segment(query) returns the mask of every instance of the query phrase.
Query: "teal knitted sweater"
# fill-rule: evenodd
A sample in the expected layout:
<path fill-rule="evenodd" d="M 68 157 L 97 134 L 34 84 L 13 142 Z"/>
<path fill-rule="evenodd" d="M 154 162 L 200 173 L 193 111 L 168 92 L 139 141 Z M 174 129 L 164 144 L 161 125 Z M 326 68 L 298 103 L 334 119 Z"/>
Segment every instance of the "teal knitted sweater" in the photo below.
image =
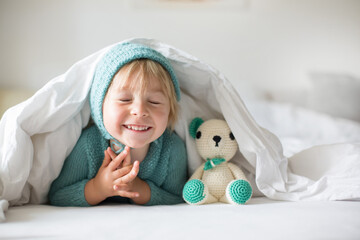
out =
<path fill-rule="evenodd" d="M 183 202 L 182 195 L 182 190 L 187 178 L 187 155 L 184 143 L 177 134 L 165 131 L 163 135 L 158 139 L 150 144 L 149 150 L 145 159 L 141 162 L 138 177 L 147 182 L 151 190 L 151 200 L 145 205 L 175 204 Z M 109 141 L 103 138 L 98 128 L 95 125 L 83 131 L 77 143 L 72 151 L 65 161 L 59 177 L 52 183 L 48 196 L 51 204 L 59 206 L 90 206 L 85 199 L 84 193 L 85 185 L 90 179 L 94 178 L 104 159 L 104 151 L 109 145 Z M 120 202 L 131 202 L 129 198 L 125 198 L 118 196 L 110 199 Z"/>

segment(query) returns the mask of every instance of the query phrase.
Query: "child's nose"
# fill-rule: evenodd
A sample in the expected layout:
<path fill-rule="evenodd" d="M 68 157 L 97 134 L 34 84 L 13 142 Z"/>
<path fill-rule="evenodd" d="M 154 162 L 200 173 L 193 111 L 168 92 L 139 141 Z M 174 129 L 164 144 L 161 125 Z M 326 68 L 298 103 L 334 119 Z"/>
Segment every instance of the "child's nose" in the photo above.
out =
<path fill-rule="evenodd" d="M 131 114 L 135 116 L 142 117 L 148 116 L 148 111 L 147 113 L 146 105 L 141 101 L 135 101 L 132 105 Z"/>

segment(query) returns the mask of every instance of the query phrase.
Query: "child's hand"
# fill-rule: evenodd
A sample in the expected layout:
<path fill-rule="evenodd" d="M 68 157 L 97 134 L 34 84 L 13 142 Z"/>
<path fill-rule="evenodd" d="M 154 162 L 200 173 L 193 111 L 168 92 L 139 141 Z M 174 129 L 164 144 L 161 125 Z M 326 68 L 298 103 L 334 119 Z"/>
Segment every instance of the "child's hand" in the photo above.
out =
<path fill-rule="evenodd" d="M 115 185 L 113 187 L 116 192 L 117 190 L 117 195 L 122 196 L 127 196 L 132 199 L 135 203 L 139 204 L 143 204 L 147 203 L 150 199 L 151 195 L 151 191 L 149 185 L 138 177 L 137 176 L 139 169 L 139 161 L 135 161 L 132 166 L 133 166 L 133 170 L 124 176 L 115 181 Z M 124 160 L 117 168 L 126 168 L 131 165 L 131 159 L 130 154 L 127 154 Z M 118 157 L 109 147 L 108 152 L 113 161 Z M 125 149 L 127 152 L 131 149 Z M 128 195 L 134 196 L 132 197 Z"/>
<path fill-rule="evenodd" d="M 125 184 L 133 181 L 136 177 L 138 173 L 139 169 L 139 162 L 136 162 L 132 165 L 129 152 L 130 148 L 126 147 L 124 151 L 117 155 L 113 160 L 109 154 L 110 150 L 113 153 L 109 147 L 104 153 L 105 155 L 103 162 L 96 175 L 95 178 L 91 179 L 85 186 L 85 198 L 88 203 L 92 205 L 96 205 L 107 198 L 113 196 L 117 196 L 117 195 L 130 198 L 134 198 L 138 196 L 138 192 L 131 192 L 129 188 L 124 188 L 120 190 L 114 188 L 115 185 L 121 184 Z"/>
<path fill-rule="evenodd" d="M 122 196 L 123 197 L 134 198 L 139 196 L 139 192 L 134 192 L 134 186 L 136 186 L 135 182 L 138 182 L 134 180 L 136 180 L 139 169 L 139 161 L 135 161 L 132 165 L 131 162 L 131 157 L 129 153 L 130 148 L 128 147 L 127 146 L 123 152 L 125 151 L 127 152 L 125 157 L 123 161 L 121 161 L 119 165 L 117 167 L 117 171 L 122 172 L 120 173 L 125 172 L 128 168 L 132 166 L 132 171 L 128 172 L 123 175 L 119 174 L 119 178 L 114 181 L 113 189 L 116 191 L 116 195 Z M 118 159 L 121 154 L 117 155 L 110 149 L 112 148 L 108 148 L 107 151 L 112 160 L 116 164 L 118 161 L 119 163 Z M 126 170 L 121 171 L 123 170 L 121 169 L 126 169 Z"/>
<path fill-rule="evenodd" d="M 123 160 L 117 168 L 119 169 L 123 167 L 125 167 L 131 165 L 131 157 L 129 153 L 130 153 L 130 147 L 126 146 L 125 145 L 125 149 L 121 152 L 125 154 L 125 158 Z M 106 151 L 110 157 L 113 162 L 121 153 L 118 155 L 117 156 L 109 146 L 106 150 Z"/>

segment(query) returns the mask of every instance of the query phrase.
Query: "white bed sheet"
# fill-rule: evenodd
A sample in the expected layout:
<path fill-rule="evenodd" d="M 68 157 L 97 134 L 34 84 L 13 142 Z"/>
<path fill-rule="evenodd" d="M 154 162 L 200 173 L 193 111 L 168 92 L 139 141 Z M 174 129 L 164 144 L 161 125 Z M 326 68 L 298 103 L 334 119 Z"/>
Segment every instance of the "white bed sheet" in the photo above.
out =
<path fill-rule="evenodd" d="M 360 239 L 360 202 L 348 201 L 311 201 L 294 202 L 276 201 L 265 198 L 253 198 L 247 205 L 239 206 L 224 204 L 214 204 L 199 206 L 191 206 L 184 204 L 169 206 L 158 206 L 148 207 L 132 205 L 105 205 L 88 208 L 71 207 L 65 208 L 43 205 L 28 205 L 10 208 L 7 213 L 7 222 L 0 224 L 0 239 L 128 239 L 230 239 L 302 239 L 343 239 Z"/>

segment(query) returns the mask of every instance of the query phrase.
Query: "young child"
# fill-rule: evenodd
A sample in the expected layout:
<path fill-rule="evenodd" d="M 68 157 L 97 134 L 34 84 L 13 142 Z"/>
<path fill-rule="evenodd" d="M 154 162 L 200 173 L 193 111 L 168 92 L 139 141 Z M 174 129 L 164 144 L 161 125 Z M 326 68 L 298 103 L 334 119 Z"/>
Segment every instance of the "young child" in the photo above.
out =
<path fill-rule="evenodd" d="M 74 148 L 65 161 L 61 172 L 57 179 L 52 183 L 49 193 L 49 200 L 52 205 L 65 206 L 87 206 L 96 205 L 106 200 L 147 205 L 168 204 L 182 203 L 182 190 L 187 178 L 187 156 L 184 142 L 172 131 L 178 114 L 178 102 L 180 98 L 180 91 L 178 81 L 168 60 L 158 52 L 150 48 L 139 44 L 126 43 L 116 45 L 107 52 L 97 65 L 90 93 L 91 116 L 95 124 L 84 130 Z"/>

